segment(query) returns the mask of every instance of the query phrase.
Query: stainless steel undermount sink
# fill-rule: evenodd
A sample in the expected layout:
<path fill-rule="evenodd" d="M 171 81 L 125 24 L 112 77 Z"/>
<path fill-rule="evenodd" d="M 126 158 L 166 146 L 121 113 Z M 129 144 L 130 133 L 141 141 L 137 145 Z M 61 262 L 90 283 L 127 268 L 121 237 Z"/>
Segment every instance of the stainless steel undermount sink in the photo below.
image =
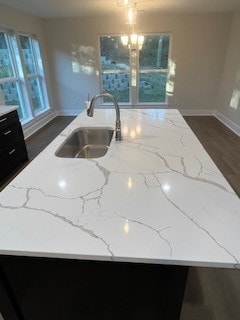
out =
<path fill-rule="evenodd" d="M 114 129 L 109 127 L 80 127 L 72 132 L 70 136 L 65 140 L 55 153 L 55 155 L 59 157 L 70 158 L 98 158 L 104 156 L 107 152 L 113 136 Z"/>

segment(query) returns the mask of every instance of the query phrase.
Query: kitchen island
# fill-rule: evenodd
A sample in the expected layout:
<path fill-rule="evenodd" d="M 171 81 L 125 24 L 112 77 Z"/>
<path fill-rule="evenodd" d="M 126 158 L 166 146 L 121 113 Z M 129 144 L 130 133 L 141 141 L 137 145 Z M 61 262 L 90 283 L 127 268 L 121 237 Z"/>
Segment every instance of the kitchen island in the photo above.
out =
<path fill-rule="evenodd" d="M 240 200 L 205 151 L 178 111 L 172 110 L 141 110 L 121 110 L 122 131 L 123 141 L 117 143 L 113 138 L 107 154 L 103 157 L 95 159 L 69 159 L 56 157 L 54 153 L 73 130 L 82 126 L 113 126 L 115 119 L 115 110 L 96 110 L 93 118 L 88 118 L 84 112 L 76 119 L 0 194 L 0 250 L 5 287 L 12 287 L 14 269 L 11 275 L 5 275 L 13 264 L 29 272 L 30 266 L 39 265 L 44 268 L 46 258 L 60 260 L 69 266 L 68 259 L 82 261 L 83 276 L 91 270 L 92 274 L 104 266 L 107 275 L 119 275 L 119 279 L 124 279 L 126 264 L 127 269 L 126 288 L 133 274 L 138 274 L 138 279 L 143 279 L 146 273 L 155 274 L 161 267 L 168 280 L 181 278 L 181 285 L 169 286 L 174 291 L 181 287 L 177 300 L 178 308 L 184 289 L 187 266 L 201 266 L 238 268 L 240 256 L 238 247 L 240 222 Z M 122 270 L 112 271 L 112 265 L 116 266 Z M 167 319 L 176 319 L 179 309 L 173 316 Z M 163 280 L 155 281 L 164 287 Z M 37 281 L 33 276 L 32 282 Z M 137 281 L 133 280 L 136 288 Z M 181 276 L 173 278 L 176 274 Z"/>

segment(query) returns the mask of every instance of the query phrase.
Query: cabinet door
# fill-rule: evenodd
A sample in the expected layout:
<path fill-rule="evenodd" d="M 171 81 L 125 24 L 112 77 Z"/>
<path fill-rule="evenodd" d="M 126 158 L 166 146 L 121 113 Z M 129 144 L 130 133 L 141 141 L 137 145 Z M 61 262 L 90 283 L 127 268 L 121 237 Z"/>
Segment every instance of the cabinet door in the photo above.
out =
<path fill-rule="evenodd" d="M 14 309 L 11 301 L 3 283 L 1 277 L 0 280 L 0 311 L 2 314 L 4 318 L 4 320 L 20 320 L 16 313 Z"/>
<path fill-rule="evenodd" d="M 0 131 L 0 152 L 10 146 L 15 144 L 19 141 L 23 140 L 24 139 L 21 125 L 19 122 L 16 123 Z"/>
<path fill-rule="evenodd" d="M 18 122 L 19 120 L 18 114 L 16 110 L 14 111 L 13 111 L 9 113 L 2 116 L 0 116 L 0 128 L 1 130 L 4 129 L 14 123 Z"/>
<path fill-rule="evenodd" d="M 7 175 L 12 169 L 22 162 L 28 160 L 26 148 L 24 141 L 21 142 L 20 142 L 15 145 L 13 145 L 1 152 L 0 153 L 0 179 Z"/>

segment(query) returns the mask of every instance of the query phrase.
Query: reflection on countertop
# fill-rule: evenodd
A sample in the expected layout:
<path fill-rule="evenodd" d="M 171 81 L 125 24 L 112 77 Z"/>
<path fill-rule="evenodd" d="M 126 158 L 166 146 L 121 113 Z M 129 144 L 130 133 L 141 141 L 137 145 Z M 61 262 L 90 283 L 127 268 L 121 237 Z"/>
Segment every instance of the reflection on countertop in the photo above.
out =
<path fill-rule="evenodd" d="M 56 151 L 66 138 L 78 127 L 99 126 L 113 126 L 115 121 L 115 110 L 101 110 L 97 109 L 93 119 L 82 113 L 32 162 L 10 184 L 0 195 L 0 254 L 17 254 L 33 256 L 56 257 L 95 260 L 104 260 L 202 266 L 239 267 L 240 254 L 238 247 L 240 240 L 240 200 L 205 151 L 183 118 L 177 110 L 143 109 L 121 110 L 121 116 L 123 141 L 112 140 L 107 153 L 102 158 L 89 159 L 59 158 L 54 155 Z"/>

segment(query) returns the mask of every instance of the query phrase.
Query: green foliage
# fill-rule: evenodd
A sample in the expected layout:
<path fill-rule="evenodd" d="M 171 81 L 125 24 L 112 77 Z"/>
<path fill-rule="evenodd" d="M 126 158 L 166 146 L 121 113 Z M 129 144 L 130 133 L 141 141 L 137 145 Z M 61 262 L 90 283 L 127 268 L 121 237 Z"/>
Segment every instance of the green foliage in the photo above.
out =
<path fill-rule="evenodd" d="M 0 65 L 0 78 L 5 78 L 13 76 L 13 75 L 12 71 L 11 66 L 7 65 Z"/>
<path fill-rule="evenodd" d="M 123 102 L 124 104 L 124 102 L 128 103 L 129 101 L 129 90 L 127 89 L 119 91 L 116 90 L 112 91 L 109 91 L 109 93 L 111 93 L 115 98 L 118 102 Z M 104 98 L 104 102 L 112 102 L 108 100 L 109 99 Z"/>
<path fill-rule="evenodd" d="M 21 48 L 23 49 L 27 49 L 31 50 L 30 40 L 29 37 L 20 35 L 19 37 L 20 41 Z"/>
<path fill-rule="evenodd" d="M 5 36 L 6 35 L 2 32 L 0 32 L 0 56 L 3 57 L 7 52 L 7 63 L 2 61 L 2 58 L 0 61 L 0 78 L 4 78 L 13 76 L 13 72 L 12 70 L 11 63 L 7 49 L 7 44 Z"/>
<path fill-rule="evenodd" d="M 105 57 L 106 61 L 110 61 L 116 64 L 124 64 L 128 66 L 130 57 L 128 48 L 122 45 L 120 36 L 106 37 L 106 36 L 100 38 L 100 43 L 101 57 Z"/>
<path fill-rule="evenodd" d="M 162 73 L 153 73 L 151 74 L 141 74 L 140 76 L 140 80 L 145 82 L 150 85 L 150 89 L 145 89 L 143 88 L 139 90 L 139 102 L 165 102 L 166 98 L 166 81 L 167 79 L 166 74 Z"/>
<path fill-rule="evenodd" d="M 145 36 L 145 39 L 144 44 L 142 50 L 140 50 L 139 55 L 140 66 L 144 69 L 154 69 L 158 68 L 167 69 L 168 67 L 168 62 L 169 42 L 169 38 L 168 34 L 163 36 Z"/>
<path fill-rule="evenodd" d="M 7 49 L 7 45 L 4 33 L 2 32 L 0 32 L 0 49 Z"/>
<path fill-rule="evenodd" d="M 140 88 L 139 89 L 139 102 L 165 102 L 166 98 L 166 88 L 167 74 L 163 72 L 153 72 L 157 69 L 168 69 L 169 41 L 169 35 L 147 35 L 142 48 L 139 52 L 139 67 L 140 71 L 139 78 L 139 82 L 147 83 Z M 102 62 L 102 70 L 124 70 L 129 64 L 130 53 L 128 48 L 123 46 L 121 43 L 121 39 L 118 35 L 114 37 L 101 37 L 100 41 L 101 57 L 107 59 Z M 129 89 L 123 90 L 116 89 L 108 92 L 114 95 L 118 102 L 129 102 Z M 141 73 L 141 70 L 154 70 L 150 73 Z"/>
<path fill-rule="evenodd" d="M 40 97 L 38 96 L 33 98 L 32 99 L 33 105 L 34 107 L 35 112 L 36 111 L 41 109 L 41 104 Z"/>
<path fill-rule="evenodd" d="M 138 80 L 146 82 L 147 86 L 147 88 L 139 88 L 139 102 L 153 102 L 158 103 L 167 101 L 166 100 L 166 85 L 167 77 L 166 73 L 151 73 L 147 74 L 140 74 L 140 79 Z M 115 97 L 118 102 L 129 102 L 129 91 L 130 90 L 127 89 L 119 91 L 118 90 L 114 90 L 108 91 L 110 93 Z M 104 99 L 104 102 L 110 102 L 106 99 Z"/>

